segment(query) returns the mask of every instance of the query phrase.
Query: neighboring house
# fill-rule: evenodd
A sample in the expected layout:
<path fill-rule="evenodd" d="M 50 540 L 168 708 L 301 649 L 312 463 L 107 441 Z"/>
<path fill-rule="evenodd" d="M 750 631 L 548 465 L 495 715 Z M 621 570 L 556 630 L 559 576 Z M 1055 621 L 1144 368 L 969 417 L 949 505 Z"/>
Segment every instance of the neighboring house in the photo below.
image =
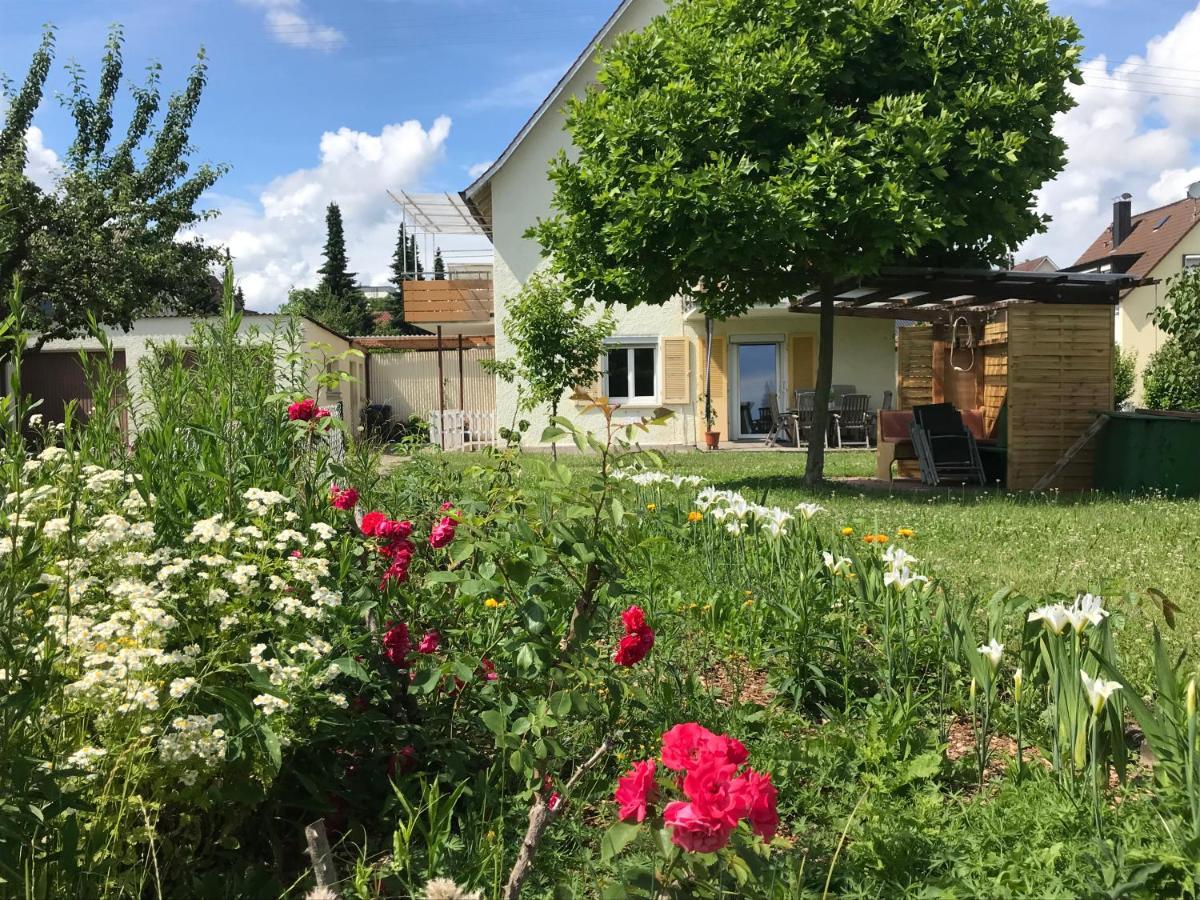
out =
<path fill-rule="evenodd" d="M 494 247 L 496 355 L 500 360 L 513 354 L 503 329 L 505 303 L 543 262 L 538 244 L 523 235 L 540 217 L 551 215 L 552 186 L 547 177 L 548 162 L 560 149 L 569 148 L 569 137 L 564 130 L 564 108 L 570 97 L 581 95 L 596 77 L 595 51 L 618 34 L 642 28 L 667 8 L 664 0 L 623 0 L 586 51 L 578 58 L 493 165 L 462 193 L 483 226 L 490 229 Z M 677 300 L 660 307 L 645 306 L 617 310 L 617 327 L 602 365 L 602 379 L 593 388 L 621 406 L 620 420 L 634 419 L 663 404 L 677 413 L 669 424 L 644 437 L 646 445 L 695 446 L 703 432 L 704 318 Z M 786 408 L 793 405 L 794 391 L 815 386 L 818 316 L 787 312 L 786 306 L 763 307 L 736 319 L 715 323 L 712 373 L 713 399 L 723 440 L 762 436 L 767 394 L 777 392 Z M 896 365 L 894 322 L 886 319 L 840 318 L 836 319 L 833 382 L 856 385 L 878 407 L 886 390 L 894 390 Z M 522 417 L 532 421 L 528 439 L 536 443 L 546 423 L 544 414 L 517 415 L 517 386 L 499 382 L 496 393 L 497 420 L 506 425 Z M 564 402 L 559 411 L 594 429 L 601 423 L 597 412 L 583 414 L 583 405 Z"/>
<path fill-rule="evenodd" d="M 1134 392 L 1135 401 L 1141 398 L 1142 374 L 1151 356 L 1161 345 L 1166 336 L 1152 323 L 1151 314 L 1165 299 L 1166 280 L 1185 269 L 1200 265 L 1200 229 L 1195 228 L 1200 219 L 1200 181 L 1189 187 L 1187 196 L 1170 204 L 1132 215 L 1130 196 L 1126 194 L 1114 201 L 1112 222 L 1066 271 L 1083 272 L 1115 272 L 1159 279 L 1160 283 L 1136 288 L 1123 296 L 1116 312 L 1115 335 L 1120 347 L 1137 353 L 1137 379 Z"/>
<path fill-rule="evenodd" d="M 49 341 L 38 351 L 28 351 L 22 363 L 22 392 L 43 402 L 37 410 L 49 421 L 61 421 L 65 407 L 73 399 L 86 414 L 92 401 L 80 362 L 80 353 L 100 357 L 101 345 L 94 337 L 85 337 Z M 152 346 L 173 342 L 186 347 L 197 320 L 186 315 L 139 318 L 128 332 L 115 328 L 104 329 L 114 351 L 114 367 L 126 371 L 129 388 L 136 402 L 140 384 L 140 364 L 153 354 Z M 322 405 L 331 406 L 341 401 L 345 421 L 357 426 L 361 407 L 365 402 L 366 371 L 364 358 L 351 357 L 327 364 L 328 369 L 348 372 L 353 378 L 335 393 L 321 389 L 317 398 Z M 350 339 L 334 332 L 312 320 L 301 317 L 298 321 L 300 349 L 308 356 L 313 375 L 307 390 L 318 393 L 315 374 L 325 356 L 336 356 L 351 348 Z M 288 316 L 245 312 L 240 328 L 241 333 L 256 332 L 265 341 L 274 341 L 280 368 L 284 366 L 283 356 L 288 352 L 282 327 Z"/>
<path fill-rule="evenodd" d="M 1044 255 L 1035 258 L 1019 262 L 1012 266 L 1012 271 L 1023 272 L 1037 272 L 1046 273 L 1058 271 L 1058 267 L 1050 257 Z"/>

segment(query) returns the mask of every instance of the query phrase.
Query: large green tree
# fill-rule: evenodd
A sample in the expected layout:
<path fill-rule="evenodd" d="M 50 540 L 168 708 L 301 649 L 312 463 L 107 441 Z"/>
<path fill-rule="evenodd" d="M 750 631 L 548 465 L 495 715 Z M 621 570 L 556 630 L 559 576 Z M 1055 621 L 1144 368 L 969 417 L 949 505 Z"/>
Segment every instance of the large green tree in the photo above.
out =
<path fill-rule="evenodd" d="M 1065 82 L 1078 81 L 1079 33 L 1072 20 L 1052 15 L 1043 0 L 678 0 L 641 32 L 620 36 L 602 57 L 597 86 L 571 102 L 566 119 L 577 155 L 560 154 L 551 165 L 555 213 L 531 230 L 579 297 L 591 296 L 608 305 L 662 304 L 681 295 L 714 319 L 723 319 L 815 289 L 822 291 L 815 431 L 822 434 L 832 373 L 835 286 L 897 262 L 999 264 L 1016 245 L 1046 226 L 1034 209 L 1033 193 L 1065 165 L 1065 143 L 1051 132 L 1055 116 L 1073 106 Z M 810 445 L 805 479 L 819 481 L 824 471 L 822 442 Z"/>
<path fill-rule="evenodd" d="M 323 283 L 314 288 L 293 289 L 281 310 L 286 313 L 306 316 L 342 335 L 351 336 L 370 335 L 374 329 L 374 317 L 366 296 L 358 289 L 346 293 L 334 294 Z"/>
<path fill-rule="evenodd" d="M 27 324 L 39 333 L 40 341 L 71 336 L 87 330 L 89 314 L 103 324 L 128 329 L 137 317 L 162 312 L 215 312 L 218 307 L 210 285 L 211 272 L 221 253 L 188 230 L 210 214 L 195 209 L 200 196 L 214 184 L 224 169 L 218 165 L 190 165 L 190 132 L 205 83 L 206 67 L 202 49 L 182 90 L 170 96 L 161 117 L 160 66 L 151 64 L 141 85 L 133 86 L 129 118 L 122 134 L 114 119 L 124 72 L 122 31 L 114 27 L 109 35 L 95 91 L 89 89 L 81 66 L 67 66 L 71 86 L 60 99 L 74 121 L 75 137 L 64 156 L 53 188 L 45 191 L 26 177 L 26 135 L 42 102 L 54 57 L 54 32 L 48 28 L 19 89 L 4 82 L 7 111 L 0 133 L 0 284 L 9 284 L 16 273 L 23 277 Z"/>
<path fill-rule="evenodd" d="M 406 323 L 404 308 L 404 282 L 408 280 L 421 280 L 421 265 L 417 252 L 415 236 L 408 235 L 405 224 L 401 222 L 398 227 L 397 238 L 390 266 L 391 276 L 388 280 L 394 287 L 387 299 L 385 306 L 390 315 L 389 330 L 398 334 L 414 334 L 425 333 L 420 329 Z"/>
<path fill-rule="evenodd" d="M 435 249 L 433 268 L 433 276 L 434 280 L 445 280 L 446 276 L 445 267 L 440 247 Z"/>

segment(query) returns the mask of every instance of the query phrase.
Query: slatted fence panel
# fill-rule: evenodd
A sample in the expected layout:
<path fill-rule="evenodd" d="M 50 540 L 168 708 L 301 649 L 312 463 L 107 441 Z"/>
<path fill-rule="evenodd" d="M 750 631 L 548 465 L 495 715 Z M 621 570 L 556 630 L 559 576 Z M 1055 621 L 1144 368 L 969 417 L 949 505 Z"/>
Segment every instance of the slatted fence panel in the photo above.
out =
<path fill-rule="evenodd" d="M 933 328 L 926 326 L 905 326 L 898 329 L 898 386 L 897 409 L 905 410 L 932 402 L 934 374 L 933 343 Z"/>
<path fill-rule="evenodd" d="M 1098 411 L 1112 410 L 1113 374 L 1113 310 L 1109 306 L 1032 304 L 1010 308 L 1008 326 L 1008 487 L 1018 490 L 1031 489 L 1090 425 Z M 1055 480 L 1053 487 L 1069 490 L 1090 488 L 1093 483 L 1094 441 L 1084 448 Z"/>
<path fill-rule="evenodd" d="M 414 415 L 424 418 L 430 411 L 439 409 L 437 351 L 372 352 L 370 356 L 369 402 L 376 404 L 391 405 L 393 418 L 401 422 Z M 468 411 L 495 411 L 495 377 L 483 370 L 482 362 L 494 359 L 494 350 L 490 348 L 474 348 L 463 350 L 464 401 L 461 407 Z M 444 402 L 447 409 L 459 409 L 459 382 L 457 348 L 443 349 Z"/>

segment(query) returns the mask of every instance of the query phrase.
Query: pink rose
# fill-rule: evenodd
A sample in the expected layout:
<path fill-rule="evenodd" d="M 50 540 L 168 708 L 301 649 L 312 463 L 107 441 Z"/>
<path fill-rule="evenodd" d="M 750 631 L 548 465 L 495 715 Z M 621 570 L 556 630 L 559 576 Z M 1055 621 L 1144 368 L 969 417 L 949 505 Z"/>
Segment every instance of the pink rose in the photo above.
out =
<path fill-rule="evenodd" d="M 632 769 L 618 780 L 618 786 L 613 797 L 619 805 L 619 818 L 623 821 L 640 823 L 645 820 L 650 806 L 657 798 L 658 791 L 655 776 L 656 765 L 654 759 L 635 762 Z"/>
<path fill-rule="evenodd" d="M 675 800 L 664 808 L 663 822 L 671 828 L 671 839 L 674 844 L 690 852 L 714 852 L 726 846 L 734 827 L 719 819 L 712 819 L 701 814 L 693 804 Z"/>
<path fill-rule="evenodd" d="M 678 724 L 665 733 L 662 738 L 662 761 L 666 767 L 676 771 L 683 771 L 696 764 L 705 753 L 710 751 L 713 746 L 719 746 L 720 738 L 709 730 L 695 722 Z"/>
<path fill-rule="evenodd" d="M 386 515 L 378 511 L 370 511 L 364 515 L 360 524 L 361 533 L 365 536 L 375 536 L 380 525 L 388 520 Z"/>
<path fill-rule="evenodd" d="M 411 646 L 408 628 L 405 623 L 389 624 L 389 629 L 382 638 L 385 658 L 395 667 L 404 667 L 410 652 Z"/>
<path fill-rule="evenodd" d="M 424 634 L 417 648 L 418 652 L 422 654 L 431 654 L 436 652 L 440 645 L 440 635 L 438 631 L 434 630 L 430 630 Z"/>
<path fill-rule="evenodd" d="M 745 810 L 744 816 L 754 832 L 768 842 L 777 832 L 779 821 L 777 810 L 777 790 L 771 781 L 771 775 L 760 773 L 748 768 L 744 774 L 733 780 L 731 790 L 740 797 Z"/>
<path fill-rule="evenodd" d="M 636 632 L 627 634 L 619 641 L 613 657 L 614 662 L 623 666 L 632 666 L 644 659 L 654 644 L 655 634 L 653 630 L 647 626 Z"/>
<path fill-rule="evenodd" d="M 334 508 L 345 511 L 353 509 L 359 500 L 359 494 L 355 488 L 351 487 L 342 488 L 336 485 L 330 488 L 330 503 Z"/>

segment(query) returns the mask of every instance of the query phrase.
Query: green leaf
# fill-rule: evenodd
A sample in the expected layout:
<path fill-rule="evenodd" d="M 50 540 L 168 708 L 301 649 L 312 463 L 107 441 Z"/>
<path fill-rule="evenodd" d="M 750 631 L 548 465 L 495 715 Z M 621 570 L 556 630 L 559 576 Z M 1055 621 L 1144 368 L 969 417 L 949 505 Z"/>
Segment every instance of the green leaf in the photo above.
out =
<path fill-rule="evenodd" d="M 333 665 L 344 674 L 364 682 L 369 681 L 370 677 L 369 673 L 361 664 L 351 657 L 343 657 L 333 661 Z"/>
<path fill-rule="evenodd" d="M 277 772 L 282 768 L 282 760 L 281 745 L 278 737 L 272 729 L 267 725 L 263 725 L 259 728 L 263 744 L 266 750 L 273 769 Z"/>
<path fill-rule="evenodd" d="M 499 738 L 503 738 L 507 732 L 507 723 L 504 715 L 500 710 L 490 709 L 480 713 L 480 719 L 487 728 Z"/>
<path fill-rule="evenodd" d="M 601 842 L 601 862 L 608 862 L 621 853 L 632 840 L 636 837 L 640 830 L 640 825 L 618 821 L 611 826 L 605 833 Z"/>

